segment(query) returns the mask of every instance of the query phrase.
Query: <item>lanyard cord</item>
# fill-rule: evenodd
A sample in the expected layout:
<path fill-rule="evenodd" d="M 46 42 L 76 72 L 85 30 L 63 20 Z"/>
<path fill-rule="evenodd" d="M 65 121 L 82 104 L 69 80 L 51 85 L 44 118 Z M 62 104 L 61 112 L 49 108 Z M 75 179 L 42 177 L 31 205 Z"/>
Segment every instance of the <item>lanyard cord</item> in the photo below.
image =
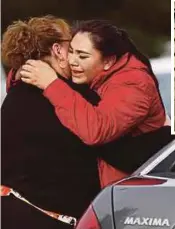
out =
<path fill-rule="evenodd" d="M 17 192 L 14 190 L 10 188 L 5 186 L 1 186 L 1 196 L 9 196 L 11 194 L 15 196 L 15 197 L 32 206 L 36 209 L 37 209 L 49 216 L 55 219 L 71 225 L 76 226 L 77 221 L 76 218 L 72 217 L 73 216 L 68 216 L 56 213 L 42 209 L 37 206 L 33 204 L 23 197 Z"/>

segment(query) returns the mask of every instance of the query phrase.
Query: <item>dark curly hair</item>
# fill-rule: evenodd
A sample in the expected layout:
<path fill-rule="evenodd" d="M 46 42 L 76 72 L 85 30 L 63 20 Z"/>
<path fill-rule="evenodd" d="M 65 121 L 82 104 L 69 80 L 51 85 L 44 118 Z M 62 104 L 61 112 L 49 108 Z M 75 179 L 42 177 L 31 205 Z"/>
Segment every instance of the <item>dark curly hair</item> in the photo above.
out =
<path fill-rule="evenodd" d="M 13 22 L 13 24 L 8 27 L 6 31 L 3 35 L 2 42 L 2 60 L 5 65 L 14 69 L 17 69 L 29 59 L 40 59 L 45 56 L 50 55 L 50 49 L 55 42 L 59 43 L 65 40 L 70 40 L 71 38 L 69 26 L 65 20 L 54 17 L 54 16 L 49 15 L 47 16 L 30 18 L 28 21 L 17 21 Z"/>

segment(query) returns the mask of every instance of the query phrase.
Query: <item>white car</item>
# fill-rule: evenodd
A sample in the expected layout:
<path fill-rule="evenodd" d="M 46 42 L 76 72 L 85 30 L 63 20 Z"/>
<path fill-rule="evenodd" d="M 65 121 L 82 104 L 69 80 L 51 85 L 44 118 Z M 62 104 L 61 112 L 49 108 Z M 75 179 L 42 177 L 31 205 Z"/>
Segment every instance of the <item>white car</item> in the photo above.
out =
<path fill-rule="evenodd" d="M 171 59 L 168 55 L 168 57 L 164 57 L 153 59 L 151 59 L 151 63 L 153 71 L 157 78 L 159 83 L 159 87 L 160 91 L 163 101 L 166 111 L 167 115 L 168 114 L 170 118 L 171 116 Z"/>
<path fill-rule="evenodd" d="M 4 99 L 6 95 L 6 78 L 4 70 L 2 64 L 1 65 L 1 95 L 0 100 L 1 98 L 1 104 L 2 104 Z"/>

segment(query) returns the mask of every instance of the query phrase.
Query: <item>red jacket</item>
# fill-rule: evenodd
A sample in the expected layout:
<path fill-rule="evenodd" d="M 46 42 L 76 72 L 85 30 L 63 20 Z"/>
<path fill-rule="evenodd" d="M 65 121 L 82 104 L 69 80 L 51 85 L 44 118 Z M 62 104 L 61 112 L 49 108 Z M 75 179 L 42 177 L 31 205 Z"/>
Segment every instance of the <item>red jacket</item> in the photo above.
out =
<path fill-rule="evenodd" d="M 147 72 L 141 69 L 145 67 L 142 63 L 135 58 L 133 56 L 127 66 L 118 72 L 114 71 L 127 60 L 125 55 L 120 62 L 114 65 L 112 69 L 103 73 L 95 78 L 91 85 L 92 88 L 97 91 L 101 98 L 101 101 L 97 107 L 95 107 L 89 103 L 78 93 L 74 91 L 61 80 L 57 79 L 48 86 L 44 92 L 44 96 L 48 98 L 50 102 L 54 105 L 56 113 L 62 123 L 83 140 L 86 144 L 93 145 L 108 142 L 121 136 L 130 131 L 134 135 L 151 131 L 163 126 L 165 119 L 165 113 L 161 103 L 157 89 L 153 80 Z M 102 84 L 101 82 L 112 72 L 114 72 L 112 76 Z"/>
<path fill-rule="evenodd" d="M 133 135 L 136 135 L 154 130 L 164 125 L 165 119 L 165 112 L 163 107 L 155 84 L 151 76 L 145 70 L 145 65 L 134 57 L 132 57 L 126 67 L 118 71 L 116 70 L 125 63 L 127 58 L 126 54 L 122 59 L 113 66 L 109 71 L 105 71 L 94 79 L 91 86 L 101 97 L 101 101 L 97 107 L 93 106 L 84 99 L 81 95 L 74 91 L 61 80 L 57 79 L 48 86 L 44 92 L 44 96 L 54 105 L 56 114 L 62 123 L 77 135 L 87 144 L 92 145 L 105 143 L 117 138 L 129 132 Z M 102 187 L 103 186 L 117 179 L 117 180 L 122 178 L 127 175 L 113 168 L 103 161 L 99 159 L 99 169 Z M 103 82 L 110 74 L 112 76 L 103 83 Z"/>

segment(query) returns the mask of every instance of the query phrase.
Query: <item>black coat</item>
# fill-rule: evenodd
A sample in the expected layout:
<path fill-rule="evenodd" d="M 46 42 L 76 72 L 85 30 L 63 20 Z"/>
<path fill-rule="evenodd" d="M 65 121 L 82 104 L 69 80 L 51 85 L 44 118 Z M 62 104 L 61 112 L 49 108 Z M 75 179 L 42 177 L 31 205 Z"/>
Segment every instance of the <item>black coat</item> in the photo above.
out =
<path fill-rule="evenodd" d="M 175 135 L 171 135 L 171 127 L 169 126 L 164 126 L 152 132 L 142 134 L 138 136 L 133 137 L 129 134 L 120 138 L 120 139 L 114 141 L 98 147 L 94 147 L 94 150 L 97 150 L 101 158 L 114 167 L 118 168 L 119 169 L 127 174 L 131 174 L 156 153 L 162 148 L 175 138 Z"/>
<path fill-rule="evenodd" d="M 44 209 L 53 211 L 77 217 L 80 217 L 91 201 L 99 191 L 100 187 L 96 156 L 95 152 L 91 153 L 91 149 L 80 141 L 77 137 L 61 124 L 55 114 L 54 109 L 47 99 L 43 96 L 41 90 L 30 85 L 21 82 L 11 88 L 3 103 L 1 112 L 2 128 L 2 184 L 14 188 L 33 203 Z M 98 101 L 99 97 L 94 94 L 90 97 L 89 90 L 86 94 L 87 89 L 84 85 L 80 90 L 89 101 Z"/>

